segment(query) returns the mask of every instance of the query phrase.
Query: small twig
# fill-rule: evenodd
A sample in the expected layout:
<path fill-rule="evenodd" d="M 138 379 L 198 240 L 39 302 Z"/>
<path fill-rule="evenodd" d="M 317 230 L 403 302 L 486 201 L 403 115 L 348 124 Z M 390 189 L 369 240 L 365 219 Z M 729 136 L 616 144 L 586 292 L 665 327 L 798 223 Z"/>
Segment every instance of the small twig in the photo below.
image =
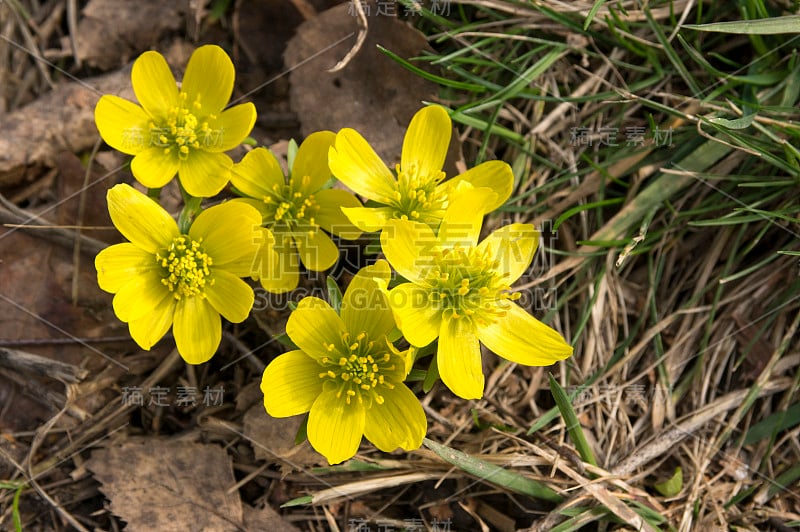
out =
<path fill-rule="evenodd" d="M 124 416 L 136 407 L 135 404 L 127 404 L 114 401 L 108 404 L 94 416 L 95 423 L 82 425 L 70 433 L 68 443 L 64 448 L 51 452 L 49 456 L 31 468 L 34 477 L 42 476 L 48 471 L 55 467 L 62 461 L 67 459 L 72 455 L 93 445 L 92 440 L 105 429 L 114 425 L 114 421 Z M 177 367 L 183 361 L 175 348 L 162 362 L 159 366 L 141 385 L 144 390 L 153 386 Z M 118 426 L 128 424 L 125 422 L 116 424 Z"/>
<path fill-rule="evenodd" d="M 75 36 L 78 30 L 77 15 L 77 4 L 76 0 L 67 0 L 67 22 L 69 33 L 69 39 L 72 52 L 73 58 L 77 67 L 81 67 L 81 59 L 78 53 Z"/>
<path fill-rule="evenodd" d="M 631 474 L 637 469 L 654 459 L 662 456 L 686 438 L 693 435 L 697 430 L 717 416 L 740 406 L 751 390 L 744 389 L 732 392 L 708 404 L 687 416 L 673 427 L 653 436 L 650 441 L 627 456 L 610 469 L 610 473 L 615 476 L 626 476 Z M 786 381 L 776 379 L 766 384 L 759 391 L 758 396 L 770 395 L 785 390 L 787 385 Z"/>
<path fill-rule="evenodd" d="M 347 66 L 352 59 L 360 50 L 367 37 L 368 29 L 368 22 L 364 7 L 360 1 L 353 2 L 358 16 L 359 29 L 356 42 L 347 54 L 333 67 L 327 70 L 331 73 L 338 72 Z"/>
<path fill-rule="evenodd" d="M 33 235 L 44 237 L 64 247 L 74 248 L 76 238 L 81 239 L 83 251 L 94 256 L 109 245 L 94 238 L 79 234 L 72 230 L 61 228 L 34 214 L 29 213 L 13 204 L 0 193 L 0 224 L 11 224 L 18 226 L 13 230 L 21 230 Z M 40 227 L 44 225 L 49 227 L 47 229 Z M 33 231 L 36 227 L 40 230 Z"/>
<path fill-rule="evenodd" d="M 80 269 L 82 225 L 86 210 L 87 196 L 86 191 L 89 186 L 89 181 L 95 158 L 99 149 L 102 144 L 102 139 L 98 137 L 88 160 L 84 176 L 75 223 L 77 226 L 75 230 L 76 236 L 73 251 L 73 272 L 75 272 L 72 277 L 71 293 L 73 306 L 77 306 L 79 295 L 79 285 L 80 277 L 78 273 Z"/>
<path fill-rule="evenodd" d="M 309 20 L 313 18 L 318 14 L 313 4 L 308 0 L 291 0 L 292 3 L 297 11 L 300 13 L 304 20 Z M 364 9 L 360 5 L 360 9 Z"/>
<path fill-rule="evenodd" d="M 0 339 L 0 347 L 10 347 L 12 348 L 26 346 L 41 346 L 60 345 L 83 344 L 108 343 L 131 342 L 135 341 L 128 335 L 122 336 L 110 336 L 98 338 L 79 337 L 61 338 L 34 338 L 12 339 Z M 172 333 L 168 333 L 162 338 L 172 338 Z"/>
<path fill-rule="evenodd" d="M 16 350 L 0 347 L 0 365 L 15 371 L 49 377 L 60 380 L 65 383 L 78 383 L 88 375 L 89 371 L 76 366 L 23 351 Z"/>
<path fill-rule="evenodd" d="M 13 2 L 11 11 L 16 19 L 19 29 L 28 48 L 24 50 L 32 57 L 37 68 L 44 79 L 51 89 L 55 86 L 50 74 L 45 65 L 45 62 L 33 36 L 27 26 L 26 22 L 18 10 L 20 6 L 17 2 Z"/>

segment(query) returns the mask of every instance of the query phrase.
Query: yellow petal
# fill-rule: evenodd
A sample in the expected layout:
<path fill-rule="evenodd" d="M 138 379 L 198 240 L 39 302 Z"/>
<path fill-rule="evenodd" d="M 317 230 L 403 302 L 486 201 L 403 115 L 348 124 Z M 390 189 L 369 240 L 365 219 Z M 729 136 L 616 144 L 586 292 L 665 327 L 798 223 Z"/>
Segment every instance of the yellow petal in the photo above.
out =
<path fill-rule="evenodd" d="M 402 171 L 417 170 L 419 176 L 426 178 L 435 178 L 441 172 L 447 152 L 452 130 L 452 124 L 449 116 L 443 107 L 436 105 L 432 105 L 424 108 L 417 112 L 412 119 L 404 138 L 400 166 Z"/>
<path fill-rule="evenodd" d="M 201 147 L 207 151 L 214 152 L 228 151 L 238 146 L 245 140 L 252 130 L 257 117 L 257 112 L 254 104 L 248 102 L 234 106 L 222 112 L 217 119 L 207 118 L 207 122 L 210 130 L 208 133 L 202 133 L 198 135 Z"/>
<path fill-rule="evenodd" d="M 394 269 L 401 275 L 407 279 L 416 282 L 422 281 L 428 268 L 432 267 L 434 255 L 439 249 L 436 237 L 430 227 L 424 224 L 407 220 L 394 219 L 387 222 L 385 229 L 380 235 L 381 247 L 386 258 Z"/>
<path fill-rule="evenodd" d="M 213 284 L 206 287 L 205 293 L 208 301 L 217 312 L 230 322 L 239 323 L 247 319 L 254 302 L 254 293 L 252 288 L 240 278 L 224 270 L 215 269 L 213 275 Z"/>
<path fill-rule="evenodd" d="M 299 282 L 299 257 L 295 249 L 288 240 L 283 242 L 280 236 L 276 234 L 274 250 L 275 255 L 269 254 L 265 256 L 266 250 L 258 256 L 260 261 L 253 267 L 253 277 L 259 281 L 264 289 L 273 293 L 284 293 L 295 289 Z M 278 259 L 274 262 L 270 262 L 273 258 Z"/>
<path fill-rule="evenodd" d="M 487 213 L 493 211 L 503 205 L 509 198 L 513 189 L 513 185 L 514 179 L 512 169 L 506 162 L 494 160 L 495 161 L 487 161 L 445 182 L 444 185 L 451 189 L 457 187 L 460 183 L 467 182 L 476 188 L 486 187 L 492 189 L 497 195 L 492 202 L 487 205 Z"/>
<path fill-rule="evenodd" d="M 442 315 L 440 306 L 435 304 L 429 300 L 430 292 L 422 287 L 409 283 L 403 283 L 392 289 L 389 293 L 389 300 L 400 330 L 411 345 L 421 347 L 428 345 L 438 336 L 441 328 Z"/>
<path fill-rule="evenodd" d="M 285 178 L 279 163 L 273 154 L 265 148 L 259 147 L 247 153 L 240 162 L 234 165 L 231 172 L 231 184 L 244 195 L 262 201 L 266 197 L 272 197 L 276 187 L 281 190 L 285 183 Z"/>
<path fill-rule="evenodd" d="M 353 278 L 350 282 L 343 297 L 341 309 L 341 316 L 348 330 L 355 335 L 363 331 L 368 333 L 371 340 L 378 341 L 387 335 L 395 326 L 394 318 L 388 300 L 376 281 L 377 278 L 387 284 L 391 276 L 391 272 L 388 262 L 379 259 L 374 265 L 362 268 Z"/>
<path fill-rule="evenodd" d="M 140 319 L 158 306 L 164 299 L 173 296 L 161 281 L 162 277 L 158 271 L 153 270 L 134 277 L 120 287 L 112 301 L 114 312 L 121 321 L 128 322 Z"/>
<path fill-rule="evenodd" d="M 318 131 L 308 136 L 301 144 L 296 154 L 291 171 L 292 190 L 301 192 L 305 196 L 317 191 L 331 179 L 331 172 L 329 168 L 327 159 L 329 150 L 334 144 L 336 136 L 332 131 Z"/>
<path fill-rule="evenodd" d="M 169 245 L 175 237 L 179 236 L 177 224 L 155 201 L 126 184 L 118 184 L 111 188 L 107 194 L 109 213 L 115 226 L 128 240 L 141 249 L 154 255 L 160 249 Z"/>
<path fill-rule="evenodd" d="M 331 465 L 342 462 L 353 457 L 357 451 L 364 431 L 365 423 L 365 414 L 363 406 L 354 401 L 346 406 L 344 397 L 337 399 L 337 390 L 330 390 L 322 393 L 315 401 L 310 410 L 307 432 L 309 441 L 313 448 L 325 457 Z"/>
<path fill-rule="evenodd" d="M 506 276 L 503 281 L 510 285 L 514 283 L 529 267 L 538 244 L 539 234 L 531 224 L 514 223 L 501 227 L 493 232 L 479 244 L 478 249 L 480 253 L 487 253 L 497 264 L 496 269 Z"/>
<path fill-rule="evenodd" d="M 134 63 L 131 74 L 133 89 L 137 99 L 144 109 L 159 122 L 167 119 L 170 109 L 178 105 L 178 90 L 176 81 L 165 59 L 160 53 L 153 51 L 145 51 Z"/>
<path fill-rule="evenodd" d="M 175 310 L 173 329 L 177 349 L 182 358 L 189 364 L 201 364 L 209 360 L 218 349 L 221 339 L 221 322 L 220 315 L 207 300 L 198 296 L 184 297 L 177 303 Z"/>
<path fill-rule="evenodd" d="M 197 150 L 193 150 L 186 159 L 180 164 L 179 175 L 180 181 L 186 192 L 193 196 L 200 197 L 210 197 L 219 193 L 226 185 L 230 178 L 230 173 L 233 163 L 228 155 L 221 153 L 214 153 Z"/>
<path fill-rule="evenodd" d="M 441 223 L 438 235 L 439 241 L 450 247 L 457 245 L 472 247 L 476 245 L 480 234 L 484 215 L 487 211 L 487 203 L 497 195 L 487 188 L 474 188 L 470 187 L 466 190 L 461 191 L 452 198 Z"/>
<path fill-rule="evenodd" d="M 137 344 L 145 350 L 149 350 L 154 345 L 166 334 L 173 322 L 174 312 L 176 301 L 173 297 L 166 297 L 150 312 L 138 319 L 129 322 L 129 329 L 131 336 Z"/>
<path fill-rule="evenodd" d="M 165 186 L 176 174 L 181 166 L 178 158 L 172 151 L 165 153 L 164 148 L 156 147 L 149 147 L 135 155 L 131 163 L 131 170 L 135 178 L 144 186 L 150 188 L 159 188 Z"/>
<path fill-rule="evenodd" d="M 94 113 L 96 126 L 101 136 L 106 143 L 113 148 L 127 154 L 133 155 L 137 154 L 149 146 L 150 140 L 150 130 L 149 125 L 152 119 L 139 105 L 113 95 L 103 95 L 96 105 Z"/>
<path fill-rule="evenodd" d="M 327 231 L 343 238 L 350 240 L 358 239 L 361 235 L 361 230 L 350 221 L 346 215 L 342 212 L 343 208 L 361 208 L 361 203 L 354 195 L 347 191 L 338 189 L 326 189 L 318 191 L 314 195 L 315 199 L 319 207 L 314 217 L 317 224 Z"/>
<path fill-rule="evenodd" d="M 315 297 L 305 297 L 300 302 L 297 307 L 290 315 L 286 325 L 286 333 L 299 348 L 312 357 L 319 359 L 332 356 L 328 346 L 332 345 L 338 348 L 341 346 L 343 335 L 346 331 L 345 325 L 339 315 L 324 301 Z"/>
<path fill-rule="evenodd" d="M 502 306 L 507 312 L 506 316 L 497 320 L 492 324 L 478 328 L 478 334 L 480 341 L 496 354 L 513 362 L 530 366 L 548 366 L 557 361 L 568 358 L 572 354 L 573 349 L 558 332 L 536 319 L 514 303 L 507 302 Z"/>
<path fill-rule="evenodd" d="M 407 451 L 416 449 L 420 447 L 427 430 L 427 422 L 425 414 L 420 402 L 411 391 L 403 384 L 396 384 L 394 389 L 384 388 L 378 388 L 384 400 L 383 404 L 374 403 L 366 412 L 366 420 L 364 431 L 365 437 L 379 449 L 385 452 L 391 452 L 399 447 Z"/>
<path fill-rule="evenodd" d="M 198 118 L 220 113 L 228 103 L 233 90 L 235 71 L 233 64 L 227 54 L 217 45 L 205 45 L 196 49 L 191 56 L 187 65 L 181 88 L 187 95 L 188 104 L 193 105 L 195 101 L 199 99 L 199 109 L 195 114 Z"/>
<path fill-rule="evenodd" d="M 224 269 L 229 272 L 239 277 L 251 277 L 257 280 L 262 277 L 271 275 L 278 269 L 278 256 L 274 249 L 274 238 L 272 232 L 268 229 L 262 227 L 255 232 L 254 245 L 250 253 L 243 255 L 238 259 L 224 264 Z"/>
<path fill-rule="evenodd" d="M 248 197 L 243 197 L 239 198 L 234 198 L 229 201 L 229 203 L 242 203 L 250 206 L 254 208 L 261 214 L 263 223 L 264 217 L 267 215 L 268 211 L 264 202 L 260 200 L 255 199 Z"/>
<path fill-rule="evenodd" d="M 394 209 L 389 207 L 368 208 L 366 207 L 345 207 L 341 209 L 343 213 L 352 224 L 359 229 L 366 232 L 374 232 L 382 230 L 390 219 L 393 217 Z"/>
<path fill-rule="evenodd" d="M 470 322 L 462 318 L 452 318 L 443 322 L 439 338 L 437 361 L 440 376 L 445 385 L 458 396 L 467 399 L 480 399 L 483 394 L 484 382 L 479 341 Z"/>
<path fill-rule="evenodd" d="M 145 251 L 130 243 L 123 243 L 110 246 L 100 251 L 94 260 L 98 276 L 98 286 L 106 292 L 115 293 L 135 277 L 149 273 L 159 268 L 154 255 Z"/>
<path fill-rule="evenodd" d="M 194 221 L 189 230 L 189 236 L 194 240 L 202 239 L 202 244 L 206 252 L 213 259 L 213 267 L 225 269 L 226 265 L 247 256 L 252 261 L 262 236 L 261 229 L 261 214 L 254 208 L 244 203 L 230 201 L 213 206 L 201 212 Z"/>
<path fill-rule="evenodd" d="M 323 381 L 319 376 L 321 366 L 313 359 L 298 349 L 280 355 L 269 364 L 262 375 L 261 390 L 264 395 L 264 405 L 268 414 L 274 417 L 288 417 L 308 412 L 316 399 L 323 391 Z"/>
<path fill-rule="evenodd" d="M 384 203 L 389 203 L 394 197 L 396 190 L 396 181 L 388 168 L 363 137 L 353 129 L 346 128 L 339 131 L 336 136 L 335 146 L 330 149 L 328 159 L 331 172 L 343 183 L 353 191 L 367 198 Z"/>
<path fill-rule="evenodd" d="M 331 267 L 335 264 L 339 257 L 339 250 L 329 236 L 318 228 L 313 228 L 307 225 L 300 225 L 297 230 L 293 233 L 293 237 L 297 245 L 298 253 L 303 264 L 308 270 L 315 271 L 321 271 Z"/>

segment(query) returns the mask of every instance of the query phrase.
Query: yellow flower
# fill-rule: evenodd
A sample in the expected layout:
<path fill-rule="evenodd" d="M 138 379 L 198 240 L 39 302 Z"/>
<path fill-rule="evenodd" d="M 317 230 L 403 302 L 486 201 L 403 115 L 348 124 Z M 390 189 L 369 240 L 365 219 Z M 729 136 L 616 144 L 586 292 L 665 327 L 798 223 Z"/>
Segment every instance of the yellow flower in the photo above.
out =
<path fill-rule="evenodd" d="M 487 161 L 447 181 L 442 170 L 450 139 L 452 128 L 450 117 L 443 107 L 434 105 L 422 109 L 415 114 L 404 137 L 400 163 L 396 168 L 396 178 L 363 137 L 353 129 L 342 129 L 336 136 L 335 147 L 329 151 L 329 164 L 334 175 L 352 190 L 366 198 L 383 205 L 379 207 L 356 207 L 343 209 L 348 218 L 363 231 L 380 231 L 392 219 L 407 219 L 424 223 L 434 228 L 438 225 L 459 184 L 468 183 L 474 187 L 487 187 L 498 194 L 489 207 L 489 211 L 496 209 L 509 198 L 513 185 L 513 175 L 509 165 L 501 161 Z"/>
<path fill-rule="evenodd" d="M 305 297 L 289 317 L 286 327 L 287 334 L 300 349 L 284 353 L 271 362 L 264 372 L 261 385 L 266 411 L 274 417 L 288 417 L 309 412 L 307 431 L 310 444 L 333 465 L 355 456 L 363 435 L 379 449 L 387 453 L 396 449 L 412 450 L 420 447 L 427 428 L 426 417 L 418 399 L 403 382 L 413 362 L 408 351 L 398 352 L 386 337 L 396 326 L 384 293 L 378 288 L 375 278 L 387 282 L 391 274 L 388 264 L 381 260 L 374 265 L 363 269 L 353 278 L 343 297 L 340 317 L 326 302 L 314 297 Z"/>
<path fill-rule="evenodd" d="M 411 345 L 420 347 L 430 344 L 438 337 L 437 365 L 442 381 L 456 394 L 465 399 L 482 398 L 484 385 L 479 342 L 506 360 L 529 366 L 544 366 L 569 357 L 573 351 L 559 333 L 536 319 L 514 302 L 521 295 L 511 291 L 511 286 L 530 265 L 538 242 L 538 233 L 532 225 L 516 223 L 499 228 L 478 244 L 483 214 L 487 200 L 480 189 L 474 189 L 448 210 L 437 235 L 425 224 L 408 220 L 391 220 L 381 235 L 381 245 L 386 258 L 395 270 L 409 281 L 391 289 L 388 295 L 398 326 Z"/>
<path fill-rule="evenodd" d="M 140 105 L 112 95 L 103 95 L 95 108 L 95 122 L 103 140 L 113 148 L 133 156 L 131 170 L 136 179 L 146 187 L 157 188 L 164 186 L 177 174 L 187 194 L 198 197 L 209 197 L 219 193 L 227 183 L 233 162 L 224 152 L 238 146 L 252 130 L 257 115 L 253 103 L 242 104 L 223 111 L 232 93 L 235 75 L 234 66 L 225 52 L 219 46 L 207 45 L 199 48 L 192 54 L 179 89 L 163 55 L 153 51 L 144 52 L 134 63 L 131 76 L 134 93 Z"/>
<path fill-rule="evenodd" d="M 100 289 L 114 294 L 113 307 L 118 319 L 129 324 L 130 336 L 144 349 L 149 350 L 172 327 L 178 351 L 189 364 L 201 364 L 212 357 L 221 341 L 221 315 L 231 322 L 241 322 L 247 317 L 254 301 L 253 289 L 239 277 L 248 275 L 260 236 L 260 217 L 257 211 L 248 206 L 229 202 L 208 208 L 199 214 L 186 234 L 181 234 L 175 221 L 156 202 L 126 184 L 119 184 L 108 191 L 109 212 L 114 225 L 130 242 L 113 245 L 101 251 L 95 261 Z"/>
<path fill-rule="evenodd" d="M 255 265 L 254 278 L 260 279 L 262 286 L 272 292 L 283 292 L 292 290 L 297 286 L 299 278 L 299 259 L 308 270 L 321 271 L 331 267 L 339 257 L 339 249 L 322 229 L 347 239 L 357 239 L 361 232 L 350 223 L 340 210 L 342 206 L 349 207 L 361 205 L 354 195 L 344 190 L 323 188 L 332 177 L 327 163 L 327 153 L 336 135 L 328 130 L 311 134 L 298 148 L 287 179 L 274 155 L 264 147 L 251 150 L 232 170 L 231 183 L 245 198 L 233 200 L 253 205 L 262 214 L 264 227 L 271 231 L 274 237 L 278 261 L 274 263 L 265 258 Z"/>

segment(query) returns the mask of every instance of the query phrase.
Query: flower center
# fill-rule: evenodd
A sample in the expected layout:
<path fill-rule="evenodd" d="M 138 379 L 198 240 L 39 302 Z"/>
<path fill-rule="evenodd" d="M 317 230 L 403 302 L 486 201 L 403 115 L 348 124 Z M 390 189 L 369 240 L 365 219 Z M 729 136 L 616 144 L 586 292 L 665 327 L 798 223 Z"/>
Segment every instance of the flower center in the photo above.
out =
<path fill-rule="evenodd" d="M 319 210 L 319 206 L 313 194 L 306 195 L 299 191 L 294 191 L 290 184 L 281 186 L 276 184 L 272 188 L 271 194 L 264 196 L 261 200 L 268 206 L 267 227 L 272 229 L 277 226 L 283 226 L 290 231 L 296 229 L 298 225 L 311 226 L 306 229 L 313 230 L 318 227 L 315 216 Z"/>
<path fill-rule="evenodd" d="M 211 273 L 209 268 L 213 263 L 212 258 L 206 254 L 202 247 L 202 239 L 194 241 L 187 235 L 182 235 L 173 239 L 172 243 L 166 248 L 156 253 L 156 260 L 162 271 L 162 277 L 161 282 L 172 292 L 175 299 L 179 300 L 183 297 L 198 295 L 205 298 L 204 290 L 207 285 L 214 285 L 214 279 L 210 277 Z"/>
<path fill-rule="evenodd" d="M 387 374 L 392 378 L 398 367 L 391 354 L 381 342 L 370 341 L 367 332 L 361 332 L 352 339 L 349 333 L 343 333 L 340 345 L 325 344 L 325 349 L 332 353 L 332 357 L 325 357 L 321 363 L 326 370 L 318 375 L 338 388 L 337 397 L 344 398 L 347 405 L 351 404 L 353 399 L 369 408 L 374 400 L 378 405 L 383 404 L 384 398 L 380 393 L 381 386 L 392 390 L 395 386 L 386 380 Z"/>
<path fill-rule="evenodd" d="M 444 318 L 451 318 L 472 320 L 481 325 L 488 325 L 507 314 L 501 303 L 507 300 L 518 300 L 520 293 L 512 293 L 509 285 L 504 280 L 507 275 L 499 272 L 499 261 L 493 260 L 488 249 L 482 254 L 474 247 L 466 249 L 460 246 L 434 253 L 433 261 L 434 265 L 427 273 L 425 281 L 430 287 L 429 299 L 442 310 Z"/>
<path fill-rule="evenodd" d="M 402 219 L 408 219 L 425 223 L 434 223 L 441 220 L 446 200 L 446 194 L 437 193 L 437 186 L 445 177 L 445 172 L 440 172 L 434 176 L 422 175 L 414 164 L 407 168 L 402 168 L 397 164 L 397 188 L 394 194 L 394 198 L 395 217 Z"/>
<path fill-rule="evenodd" d="M 168 111 L 167 119 L 163 126 L 159 127 L 154 123 L 150 123 L 151 144 L 164 148 L 165 155 L 171 153 L 173 149 L 177 150 L 178 157 L 182 160 L 186 160 L 191 150 L 201 148 L 201 144 L 205 146 L 211 146 L 221 141 L 220 136 L 221 132 L 215 133 L 209 126 L 208 121 L 198 119 L 197 114 L 202 108 L 199 95 L 189 104 L 187 93 L 180 91 L 179 96 L 179 104 Z M 216 115 L 211 115 L 207 118 L 215 121 Z"/>

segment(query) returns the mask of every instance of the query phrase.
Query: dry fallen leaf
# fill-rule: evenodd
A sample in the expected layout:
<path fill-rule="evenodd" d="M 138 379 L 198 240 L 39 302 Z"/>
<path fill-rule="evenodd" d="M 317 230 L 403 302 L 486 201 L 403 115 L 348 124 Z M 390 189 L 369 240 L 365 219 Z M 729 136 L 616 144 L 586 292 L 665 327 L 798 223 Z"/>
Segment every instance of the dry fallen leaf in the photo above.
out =
<path fill-rule="evenodd" d="M 74 153 L 90 149 L 99 137 L 94 121 L 94 107 L 102 94 L 115 94 L 129 99 L 133 97 L 130 79 L 130 68 L 107 75 L 76 82 L 64 83 L 28 105 L 0 117 L 0 128 L 4 133 L 0 140 L 0 187 L 19 184 L 40 176 L 32 167 L 54 167 L 58 158 L 65 150 Z"/>
<path fill-rule="evenodd" d="M 312 449 L 307 441 L 295 446 L 294 441 L 303 419 L 302 415 L 288 418 L 275 418 L 267 414 L 263 405 L 259 403 L 250 408 L 244 416 L 244 433 L 253 447 L 256 459 L 272 462 L 279 462 L 292 468 L 301 468 L 322 463 L 322 457 Z"/>
<path fill-rule="evenodd" d="M 291 104 L 301 123 L 301 131 L 304 137 L 317 130 L 338 130 L 347 126 L 358 130 L 387 163 L 398 160 L 405 130 L 413 114 L 436 94 L 435 85 L 408 71 L 378 50 L 378 44 L 403 57 L 411 57 L 428 48 L 424 36 L 408 24 L 393 17 L 383 15 L 368 17 L 368 31 L 366 40 L 344 69 L 334 73 L 327 71 L 345 57 L 355 42 L 359 30 L 357 17 L 353 16 L 350 2 L 332 8 L 301 24 L 295 36 L 289 41 L 285 54 L 286 66 L 291 69 L 290 80 L 290 94 Z"/>
<path fill-rule="evenodd" d="M 282 516 L 271 507 L 267 505 L 259 509 L 253 507 L 248 505 L 244 505 L 244 519 L 245 529 L 249 532 L 299 532 L 299 529 L 282 518 Z"/>
<path fill-rule="evenodd" d="M 134 3 L 127 0 L 91 0 L 82 11 L 82 16 L 74 36 L 77 60 L 105 70 L 119 66 L 133 59 L 135 55 L 157 45 L 161 36 L 167 32 L 181 28 L 184 24 L 184 2 L 162 2 L 155 0 L 140 0 Z"/>
<path fill-rule="evenodd" d="M 243 508 L 238 492 L 227 493 L 229 487 L 235 484 L 231 459 L 220 446 L 165 440 L 151 437 L 144 439 L 130 439 L 107 448 L 94 450 L 86 466 L 101 484 L 100 490 L 110 502 L 110 510 L 128 523 L 126 531 L 157 530 L 161 531 L 176 530 L 232 531 L 243 529 Z"/>

